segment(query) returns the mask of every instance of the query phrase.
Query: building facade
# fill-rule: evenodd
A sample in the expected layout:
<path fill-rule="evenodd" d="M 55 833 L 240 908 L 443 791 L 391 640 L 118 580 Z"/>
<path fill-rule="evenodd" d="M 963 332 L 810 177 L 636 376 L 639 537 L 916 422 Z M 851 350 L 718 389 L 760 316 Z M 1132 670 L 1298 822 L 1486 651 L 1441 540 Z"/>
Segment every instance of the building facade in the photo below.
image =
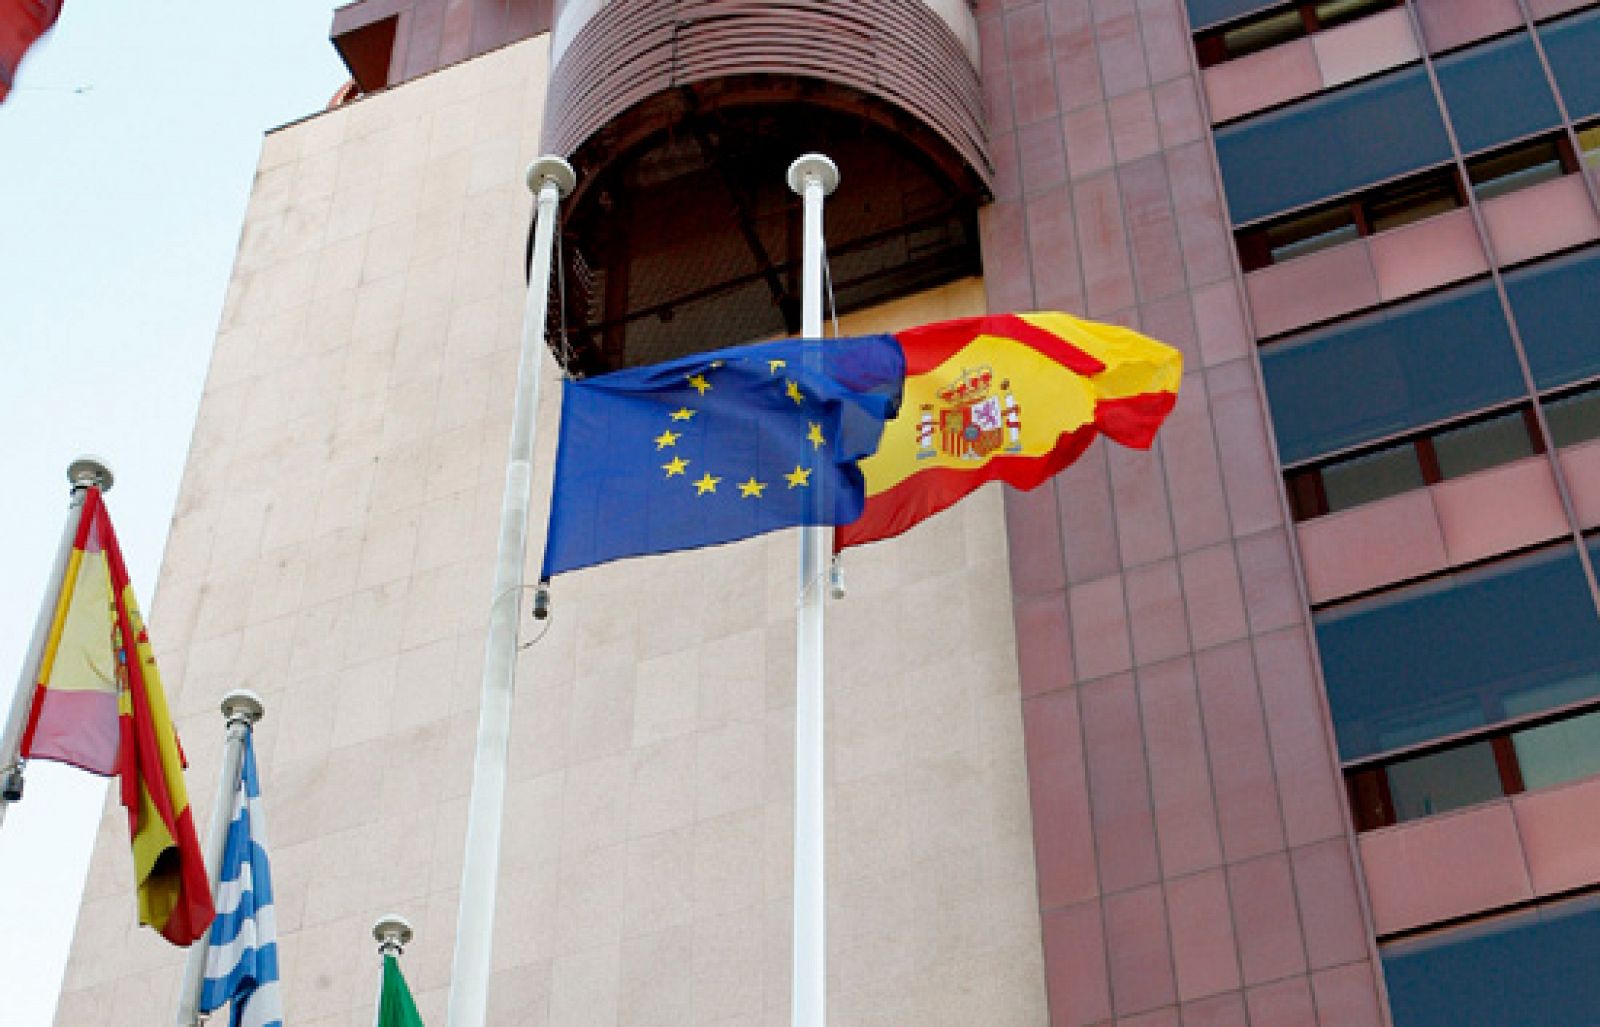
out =
<path fill-rule="evenodd" d="M 831 283 L 848 333 L 992 311 L 1058 309 L 1135 327 L 1184 351 L 1179 406 L 1148 454 L 1097 444 L 1056 480 L 1028 494 L 988 489 L 897 539 L 846 553 L 851 594 L 828 609 L 829 1019 L 840 1024 L 1417 1025 L 1593 1022 L 1600 933 L 1600 540 L 1600 65 L 1600 4 L 1570 0 L 783 0 L 360 0 L 335 12 L 333 36 L 353 78 L 329 110 L 266 136 L 150 622 L 205 818 L 222 745 L 218 698 L 246 686 L 267 700 L 257 744 L 271 831 L 286 1004 L 297 1024 L 369 1023 L 378 973 L 368 927 L 393 909 L 418 925 L 404 964 L 427 1022 L 443 1024 L 528 241 L 527 161 L 553 150 L 575 163 L 580 187 L 564 206 L 546 382 L 794 331 L 798 315 L 798 209 L 782 171 L 802 151 L 829 152 L 844 177 L 827 210 Z M 786 535 L 606 566 L 557 580 L 554 618 L 520 655 L 491 1000 L 494 1024 L 787 1024 L 796 542 Z M 56 1022 L 72 1025 L 170 1023 L 183 955 L 134 926 L 123 814 L 111 806 L 102 828 Z M 547 496 L 558 396 L 548 387 L 540 411 L 539 503 Z"/>

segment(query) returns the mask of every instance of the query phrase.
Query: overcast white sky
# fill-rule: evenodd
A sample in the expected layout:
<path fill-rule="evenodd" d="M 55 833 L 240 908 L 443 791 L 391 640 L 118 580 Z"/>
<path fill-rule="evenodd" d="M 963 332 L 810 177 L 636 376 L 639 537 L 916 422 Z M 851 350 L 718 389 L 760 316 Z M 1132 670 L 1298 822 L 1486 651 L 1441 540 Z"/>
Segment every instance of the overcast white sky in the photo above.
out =
<path fill-rule="evenodd" d="M 347 75 L 327 39 L 333 4 L 327 0 L 287 0 L 250 4 L 171 0 L 155 3 L 67 0 L 59 24 L 27 57 L 13 94 L 0 107 L 0 708 L 8 708 L 66 513 L 65 466 L 79 452 L 99 453 L 118 476 L 108 501 L 141 603 L 148 610 L 263 131 L 321 109 Z M 0 1026 L 48 1025 L 54 1008 L 105 782 L 83 773 L 36 762 L 29 770 L 28 795 L 0 828 Z"/>

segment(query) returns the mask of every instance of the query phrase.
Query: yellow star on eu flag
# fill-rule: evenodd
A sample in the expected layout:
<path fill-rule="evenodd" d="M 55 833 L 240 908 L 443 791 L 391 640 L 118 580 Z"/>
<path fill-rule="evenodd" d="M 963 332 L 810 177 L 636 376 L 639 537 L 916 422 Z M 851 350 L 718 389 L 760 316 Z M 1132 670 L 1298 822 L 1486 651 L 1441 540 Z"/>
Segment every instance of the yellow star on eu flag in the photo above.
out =
<path fill-rule="evenodd" d="M 656 444 L 658 450 L 675 445 L 682 433 L 675 433 L 669 430 L 667 430 L 653 440 Z M 813 424 L 813 428 L 817 427 Z"/>
<path fill-rule="evenodd" d="M 822 429 L 820 424 L 813 422 L 808 422 L 809 428 L 806 438 L 813 444 L 814 448 L 820 448 L 826 444 Z"/>
<path fill-rule="evenodd" d="M 772 359 L 768 361 L 770 373 L 775 374 L 780 370 L 787 366 L 787 362 L 782 359 Z"/>
<path fill-rule="evenodd" d="M 689 462 L 681 457 L 675 457 L 668 464 L 661 465 L 666 472 L 667 477 L 684 474 Z"/>
<path fill-rule="evenodd" d="M 794 401 L 798 405 L 803 403 L 804 397 L 799 385 L 793 380 L 788 380 L 786 386 L 785 391 L 786 395 Z"/>
<path fill-rule="evenodd" d="M 696 411 L 685 407 L 672 412 L 669 416 L 674 421 L 687 421 L 691 419 L 695 416 Z"/>
<path fill-rule="evenodd" d="M 766 483 L 756 481 L 752 475 L 750 479 L 738 486 L 741 493 L 741 498 L 762 498 L 762 492 L 767 487 Z"/>
<path fill-rule="evenodd" d="M 688 384 L 696 389 L 699 394 L 703 396 L 711 387 L 710 384 L 703 374 L 698 373 L 688 377 Z"/>
<path fill-rule="evenodd" d="M 810 468 L 803 468 L 797 465 L 793 471 L 786 474 L 785 477 L 788 483 L 790 489 L 809 486 L 809 478 L 812 472 Z"/>
<path fill-rule="evenodd" d="M 693 483 L 697 490 L 697 495 L 702 495 L 708 493 L 714 493 L 717 485 L 722 479 L 719 477 L 714 477 L 707 472 L 700 479 Z"/>

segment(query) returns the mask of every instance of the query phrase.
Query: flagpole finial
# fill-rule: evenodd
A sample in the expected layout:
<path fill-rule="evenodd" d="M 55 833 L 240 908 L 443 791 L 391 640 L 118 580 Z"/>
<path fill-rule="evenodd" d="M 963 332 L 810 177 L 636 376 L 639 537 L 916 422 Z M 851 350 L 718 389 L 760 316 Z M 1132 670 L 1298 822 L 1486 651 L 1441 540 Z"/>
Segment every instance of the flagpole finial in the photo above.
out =
<path fill-rule="evenodd" d="M 264 716 L 264 706 L 259 694 L 247 689 L 238 689 L 228 692 L 221 701 L 220 708 L 225 722 L 231 725 L 237 722 L 252 726 Z"/>
<path fill-rule="evenodd" d="M 560 198 L 567 198 L 576 187 L 576 173 L 570 164 L 560 156 L 546 155 L 531 163 L 526 172 L 525 181 L 531 192 L 537 194 L 546 181 L 556 184 Z"/>
<path fill-rule="evenodd" d="M 791 165 L 787 174 L 787 183 L 794 193 L 803 196 L 805 192 L 807 181 L 814 177 L 822 186 L 824 195 L 831 195 L 839 185 L 840 173 L 834 162 L 826 156 L 819 153 L 810 153 L 797 158 Z"/>
<path fill-rule="evenodd" d="M 114 476 L 108 465 L 99 457 L 86 453 L 73 460 L 67 470 L 68 480 L 74 489 L 96 486 L 103 492 L 110 491 L 114 482 Z"/>
<path fill-rule="evenodd" d="M 378 943 L 380 955 L 398 955 L 403 951 L 403 947 L 412 941 L 414 933 L 411 923 L 404 917 L 397 914 L 389 913 L 379 918 L 374 924 L 372 930 L 373 937 Z"/>

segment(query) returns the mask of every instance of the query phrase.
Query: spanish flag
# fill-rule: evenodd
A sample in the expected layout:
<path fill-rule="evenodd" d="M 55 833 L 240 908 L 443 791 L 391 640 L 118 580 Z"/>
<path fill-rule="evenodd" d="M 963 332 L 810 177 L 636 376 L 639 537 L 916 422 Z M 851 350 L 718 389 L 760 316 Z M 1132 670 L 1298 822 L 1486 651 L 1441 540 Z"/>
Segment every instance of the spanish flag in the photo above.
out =
<path fill-rule="evenodd" d="M 23 57 L 36 40 L 53 26 L 60 14 L 61 0 L 0 0 L 0 102 L 6 98 L 14 82 L 18 68 Z"/>
<path fill-rule="evenodd" d="M 121 800 L 129 815 L 141 924 L 149 924 L 175 945 L 188 945 L 202 935 L 214 917 L 210 888 L 183 781 L 184 761 L 168 709 L 150 644 L 100 491 L 89 487 L 40 666 L 21 750 L 23 757 L 52 759 L 120 780 Z"/>
<path fill-rule="evenodd" d="M 861 517 L 835 531 L 836 549 L 892 537 L 950 506 L 987 481 L 998 480 L 1027 491 L 1069 466 L 1100 433 L 1125 446 L 1146 449 L 1175 402 L 1182 374 L 1181 353 L 1127 328 L 1082 320 L 1063 313 L 1043 312 L 970 318 L 928 325 L 897 333 L 907 365 L 899 416 L 887 422 L 877 451 L 860 463 L 868 496 Z"/>

